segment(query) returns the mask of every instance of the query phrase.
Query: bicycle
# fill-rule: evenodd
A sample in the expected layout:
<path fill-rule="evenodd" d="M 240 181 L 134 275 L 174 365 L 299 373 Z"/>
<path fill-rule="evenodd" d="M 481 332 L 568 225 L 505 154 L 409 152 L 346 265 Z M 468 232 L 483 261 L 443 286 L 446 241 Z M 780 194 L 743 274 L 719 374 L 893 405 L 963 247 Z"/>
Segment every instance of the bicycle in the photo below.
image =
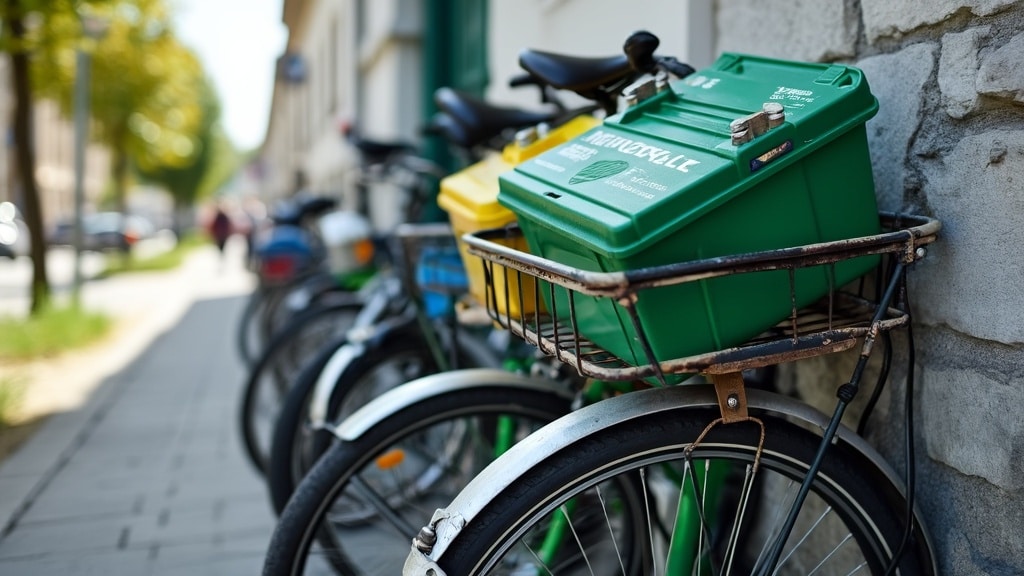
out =
<path fill-rule="evenodd" d="M 409 526 L 426 515 L 421 498 L 440 498 L 469 479 L 462 469 L 475 469 L 509 447 L 521 434 L 568 411 L 582 382 L 558 367 L 524 358 L 531 374 L 513 374 L 500 370 L 457 371 L 413 381 L 386 393 L 347 418 L 333 433 L 340 441 L 325 454 L 299 486 L 282 515 L 268 557 L 265 573 L 301 573 L 307 560 L 318 555 L 341 573 L 363 573 L 370 570 L 365 559 L 359 534 L 387 532 L 393 562 L 375 561 L 372 571 L 397 570 L 400 559 L 395 553 L 406 546 Z M 626 55 L 600 59 L 584 59 L 526 51 L 522 61 L 537 83 L 575 91 L 610 108 L 616 105 L 613 95 L 639 73 Z M 358 506 L 362 511 L 360 522 L 335 525 L 333 511 Z M 562 142 L 555 135 L 551 141 L 537 140 L 541 151 Z M 477 449 L 447 451 L 462 440 Z M 424 458 L 428 454 L 450 455 L 454 462 Z M 382 478 L 393 480 L 390 486 L 380 485 Z M 442 473 L 452 467 L 456 459 L 459 470 Z M 322 521 L 331 528 L 316 529 Z M 652 52 L 657 44 L 646 44 Z"/>
<path fill-rule="evenodd" d="M 441 111 L 432 121 L 446 140 L 478 162 L 454 176 L 468 180 L 462 184 L 470 187 L 483 178 L 494 178 L 499 171 L 555 145 L 589 128 L 597 122 L 591 115 L 597 108 L 611 112 L 618 105 L 612 95 L 637 74 L 625 56 L 602 59 L 581 60 L 557 55 L 526 52 L 523 56 L 532 60 L 527 73 L 514 78 L 509 83 L 515 86 L 535 86 L 541 91 L 543 101 L 556 104 L 554 111 L 539 113 L 495 106 L 463 93 L 445 88 L 439 89 L 435 97 Z M 358 382 L 368 370 L 358 359 L 366 355 L 360 343 L 349 344 L 339 338 L 334 359 L 322 356 L 302 375 L 286 401 L 275 435 L 270 480 L 272 498 L 278 511 L 283 509 L 296 486 L 330 441 L 325 429 L 349 412 L 338 410 L 343 403 L 352 405 L 346 398 L 353 382 Z M 571 110 L 562 104 L 551 88 L 555 81 L 558 88 L 571 90 L 594 102 Z M 517 141 L 503 146 L 501 156 L 472 154 L 475 149 L 496 147 L 509 139 L 501 134 L 524 127 L 534 140 L 526 139 L 520 134 Z M 590 66 L 594 71 L 589 74 L 570 73 Z M 396 333 L 394 339 L 408 342 L 409 338 Z M 538 136 L 535 127 L 539 124 L 544 126 L 542 135 Z M 391 354 L 375 354 L 383 360 Z M 549 65 L 549 59 L 557 60 L 557 65 Z M 568 75 L 570 84 L 560 75 Z"/>
<path fill-rule="evenodd" d="M 479 475 L 420 531 L 407 560 L 405 574 L 563 573 L 563 569 L 606 573 L 662 573 L 770 573 L 784 562 L 787 570 L 809 573 L 816 564 L 799 566 L 800 555 L 789 555 L 788 542 L 802 541 L 809 551 L 822 543 L 793 530 L 818 505 L 829 514 L 811 514 L 812 524 L 847 527 L 845 545 L 862 547 L 856 568 L 876 573 L 934 574 L 935 564 L 927 534 L 913 510 L 913 457 L 908 452 L 908 493 L 890 466 L 858 435 L 838 425 L 880 333 L 906 325 L 911 346 L 908 382 L 913 383 L 912 335 L 905 283 L 906 267 L 924 255 L 923 246 L 935 240 L 940 223 L 924 217 L 882 215 L 890 231 L 861 237 L 616 273 L 591 273 L 499 245 L 515 242 L 520 234 L 515 228 L 464 236 L 474 255 L 485 258 L 492 317 L 543 351 L 594 379 L 637 383 L 643 389 L 600 401 L 573 412 L 515 445 Z M 781 291 L 791 318 L 748 344 L 682 358 L 656 355 L 634 305 L 651 288 L 768 273 L 782 276 Z M 848 384 L 840 387 L 840 401 L 831 419 L 794 399 L 743 389 L 740 370 L 855 348 L 860 343 L 863 357 Z M 362 549 L 315 547 L 316 534 L 326 529 L 333 499 L 350 494 L 378 504 L 377 515 L 398 525 L 391 512 L 412 513 L 399 501 L 379 501 L 352 491 L 361 486 L 350 477 L 324 488 L 305 524 L 292 524 L 300 547 L 274 567 L 298 573 L 304 556 L 362 553 Z M 598 297 L 620 312 L 642 356 L 624 362 L 580 335 L 582 305 Z M 880 269 L 883 286 L 872 295 L 864 283 L 853 293 L 838 291 L 835 268 L 852 259 L 873 260 L 884 252 L 896 262 Z M 347 443 L 356 443 L 387 422 L 401 394 L 401 388 L 358 411 L 337 429 Z M 827 298 L 809 309 L 796 283 L 806 281 L 807 270 L 826 270 Z M 509 287 L 535 283 L 534 310 L 547 308 L 549 315 L 514 313 Z M 673 377 L 708 372 L 712 386 L 664 386 Z M 781 503 L 776 525 L 773 513 L 739 506 L 767 496 Z M 372 455 L 389 455 L 387 441 L 361 446 Z M 435 390 L 459 375 L 451 374 L 430 381 Z M 845 560 L 830 547 L 822 555 L 832 561 Z M 392 486 L 415 486 L 415 473 Z M 273 542 L 281 544 L 286 532 L 279 528 Z M 364 455 L 364 468 L 378 465 Z M 736 489 L 710 489 L 723 483 Z M 752 529 L 768 527 L 767 535 Z M 411 399 L 397 409 L 415 405 Z"/>
<path fill-rule="evenodd" d="M 361 382 L 370 377 L 391 359 L 416 357 L 425 365 L 440 367 L 439 363 L 423 356 L 430 348 L 423 349 L 419 335 L 422 325 L 396 325 L 392 324 L 381 325 L 380 330 L 360 334 L 353 339 L 343 336 L 326 345 L 319 355 L 303 370 L 286 398 L 275 428 L 268 482 L 275 509 L 283 509 L 296 484 L 326 447 L 329 435 L 323 432 L 327 422 L 337 422 L 361 401 L 353 400 L 352 389 L 362 389 Z M 593 110 L 590 106 L 568 111 L 555 96 L 545 92 L 545 83 L 527 74 L 512 80 L 518 85 L 538 87 L 544 95 L 542 100 L 556 104 L 553 111 L 530 111 L 493 105 L 461 92 L 441 88 L 435 96 L 441 111 L 432 119 L 428 130 L 444 139 L 465 157 L 480 162 L 489 150 L 509 140 L 507 133 L 527 126 L 532 128 L 539 123 L 556 126 Z M 472 337 L 459 340 L 463 365 L 497 365 L 494 361 L 484 362 L 485 356 Z M 522 156 L 527 145 L 504 151 L 505 163 L 512 156 Z M 487 177 L 493 169 L 487 162 L 483 163 Z M 451 237 L 451 231 L 446 229 L 438 238 Z M 424 372 L 406 371 L 407 378 Z M 530 153 L 535 153 L 539 146 L 532 146 Z M 577 130 L 587 125 L 579 122 Z M 477 351 L 466 350 L 468 345 Z"/>
<path fill-rule="evenodd" d="M 270 215 L 272 226 L 258 235 L 254 267 L 258 280 L 258 285 L 249 298 L 238 321 L 236 332 L 236 345 L 239 356 L 246 365 L 253 365 L 273 333 L 293 311 L 304 307 L 319 294 L 336 286 L 338 280 L 322 273 L 319 267 L 325 258 L 325 249 L 314 224 L 317 219 L 335 208 L 336 200 L 323 196 L 300 194 L 275 206 Z"/>
<path fill-rule="evenodd" d="M 513 332 L 588 375 L 607 380 L 656 379 L 662 383 L 669 374 L 709 373 L 712 386 L 670 386 L 632 392 L 579 409 L 514 447 L 471 482 L 450 505 L 436 513 L 408 559 L 406 574 L 465 574 L 492 573 L 504 563 L 535 562 L 526 541 L 549 532 L 546 523 L 571 501 L 578 508 L 598 502 L 592 490 L 604 490 L 604 502 L 618 489 L 624 502 L 622 510 L 639 516 L 616 519 L 626 523 L 643 519 L 645 534 L 589 534 L 604 541 L 590 541 L 578 535 L 577 542 L 599 549 L 617 537 L 616 549 L 632 548 L 645 568 L 652 567 L 653 534 L 664 529 L 670 549 L 676 535 L 687 535 L 700 554 L 685 558 L 665 552 L 660 558 L 699 568 L 702 561 L 743 574 L 775 566 L 791 532 L 802 543 L 809 537 L 791 527 L 808 519 L 788 514 L 830 511 L 850 523 L 848 537 L 865 548 L 864 560 L 873 573 L 884 573 L 903 537 L 908 539 L 898 568 L 909 575 L 934 572 L 931 548 L 918 520 L 909 523 L 899 478 L 877 452 L 853 432 L 839 426 L 879 331 L 910 325 L 905 305 L 905 267 L 924 254 L 921 246 L 934 241 L 939 222 L 919 217 L 884 215 L 890 223 L 908 221 L 915 225 L 871 237 L 660 267 L 624 275 L 587 273 L 476 238 L 467 238 L 473 252 L 492 263 L 578 294 L 600 294 L 623 304 L 653 286 L 769 270 L 787 270 L 836 262 L 858 255 L 888 253 L 898 260 L 879 300 L 840 293 L 817 307 L 793 312 L 792 318 L 760 339 L 735 348 L 678 359 L 657 360 L 651 352 L 648 363 L 636 366 L 616 360 L 568 327 L 577 320 L 570 312 L 561 327 L 538 319 L 501 317 Z M 744 389 L 740 370 L 850 349 L 863 339 L 861 357 L 850 383 L 840 388 L 840 401 L 831 420 L 796 400 Z M 779 516 L 702 508 L 702 499 L 712 490 L 702 474 L 726 474 L 719 462 L 735 463 L 741 472 L 733 499 L 709 497 L 715 505 L 750 502 L 758 472 L 787 478 Z M 771 522 L 786 519 L 762 537 L 765 547 L 753 546 L 753 553 L 770 550 L 773 557 L 740 558 L 739 528 L 745 522 Z M 657 513 L 650 501 L 657 491 L 671 490 L 668 506 Z M 559 551 L 581 561 L 587 553 L 582 548 Z M 637 476 L 650 478 L 639 488 L 632 483 Z M 504 239 L 510 231 L 502 230 L 492 236 Z M 814 501 L 808 506 L 801 502 L 809 493 Z M 835 521 L 823 514 L 812 521 Z"/>
<path fill-rule="evenodd" d="M 270 342 L 249 374 L 240 406 L 239 419 L 245 451 L 257 471 L 266 474 L 270 464 L 274 430 L 282 406 L 305 365 L 325 347 L 336 347 L 349 340 L 352 334 L 362 334 L 361 340 L 373 340 L 373 327 L 388 318 L 389 325 L 405 326 L 418 316 L 402 280 L 394 270 L 392 238 L 381 236 L 375 240 L 379 272 L 356 294 L 346 292 L 329 279 L 323 290 L 302 301 L 309 309 L 296 315 Z M 437 169 L 433 164 L 414 156 L 408 145 L 383 143 L 352 137 L 353 141 L 366 157 L 381 160 L 363 165 L 367 181 L 399 182 L 408 195 L 406 218 L 419 218 L 414 208 L 420 206 L 427 189 L 422 180 L 437 176 Z M 410 377 L 433 371 L 427 365 L 435 365 L 434 356 L 422 360 L 420 367 L 410 372 Z M 420 360 L 431 350 L 419 346 L 414 349 Z M 433 231 L 425 233 L 423 238 L 446 237 Z"/>

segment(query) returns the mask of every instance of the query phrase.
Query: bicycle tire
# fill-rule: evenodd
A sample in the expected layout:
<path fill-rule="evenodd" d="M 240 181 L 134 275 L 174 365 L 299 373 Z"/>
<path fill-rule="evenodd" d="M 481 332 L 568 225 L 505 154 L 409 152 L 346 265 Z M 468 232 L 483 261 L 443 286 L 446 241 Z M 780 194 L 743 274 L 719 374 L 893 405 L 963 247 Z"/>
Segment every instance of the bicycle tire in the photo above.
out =
<path fill-rule="evenodd" d="M 438 367 L 418 329 L 404 328 L 386 333 L 381 339 L 351 361 L 338 376 L 328 402 L 327 422 L 336 423 L 371 399 L 391 388 L 417 378 L 438 372 Z M 275 425 L 267 476 L 273 509 L 280 514 L 301 478 L 306 474 L 320 455 L 326 451 L 332 439 L 330 433 L 324 430 L 314 430 L 309 426 L 308 413 L 309 404 L 320 373 L 331 356 L 319 357 L 319 368 L 305 369 L 289 391 Z M 497 365 L 497 360 L 482 351 L 471 336 L 462 333 L 455 343 L 460 367 L 488 367 Z M 410 363 L 400 368 L 396 378 L 388 378 L 380 373 L 384 370 L 394 369 L 396 361 Z"/>
<path fill-rule="evenodd" d="M 330 341 L 333 335 L 342 334 L 350 327 L 363 306 L 355 301 L 346 301 L 307 310 L 296 316 L 275 335 L 249 372 L 244 390 L 239 412 L 239 423 L 245 454 L 256 470 L 263 475 L 267 470 L 273 426 L 283 401 L 295 378 L 301 372 L 303 364 L 314 356 L 319 348 Z"/>
<path fill-rule="evenodd" d="M 538 456 L 534 463 L 502 483 L 503 488 L 476 511 L 435 560 L 448 575 L 503 574 L 535 567 L 545 569 L 530 552 L 532 539 L 543 534 L 544 522 L 569 502 L 597 503 L 595 487 L 619 476 L 645 474 L 647 494 L 653 498 L 658 471 L 671 462 L 678 471 L 684 447 L 693 442 L 720 413 L 715 407 L 682 406 L 644 413 L 582 436 L 558 439 L 558 448 Z M 798 554 L 788 555 L 779 573 L 808 574 L 817 561 L 848 561 L 859 552 L 870 574 L 884 574 L 890 551 L 898 545 L 903 532 L 905 502 L 899 489 L 876 464 L 841 440 L 829 448 L 798 525 L 786 545 L 799 548 Z M 820 443 L 820 436 L 777 415 L 753 411 L 765 424 L 767 434 L 760 462 L 758 494 L 764 496 L 762 504 L 776 502 L 782 511 L 792 486 L 798 486 Z M 733 512 L 731 499 L 723 498 L 717 517 L 705 503 L 703 513 L 710 518 L 705 540 L 721 568 L 731 561 L 731 572 L 720 571 L 711 573 L 751 574 L 758 557 L 748 558 L 748 553 L 759 554 L 779 518 L 775 513 L 751 509 L 749 496 L 734 503 L 745 503 L 743 515 Z M 716 425 L 693 451 L 694 467 L 713 460 L 732 462 L 745 468 L 753 461 L 760 429 L 754 423 Z M 565 574 L 585 563 L 594 551 L 616 549 L 616 536 L 610 528 L 607 532 L 591 530 L 555 557 L 564 566 L 546 566 L 548 575 Z M 901 574 L 930 575 L 936 571 L 926 539 L 916 537 L 911 539 L 899 565 Z M 665 513 L 652 504 L 642 512 L 654 527 L 672 523 Z M 847 530 L 840 553 L 825 556 L 835 541 L 823 529 Z M 681 496 L 679 486 L 658 484 L 658 491 L 671 492 L 665 500 L 674 506 Z M 621 573 L 620 563 L 605 561 L 597 573 Z M 733 560 L 728 560 L 729 540 L 750 539 L 736 544 Z M 616 510 L 601 503 L 597 513 L 607 518 Z M 665 562 L 648 552 L 642 566 Z M 822 573 L 846 574 L 852 571 L 826 567 Z M 728 531 L 727 539 L 715 538 L 715 529 Z M 625 395 L 665 393 L 669 388 Z M 737 518 L 743 530 L 731 534 Z M 585 408 L 572 416 L 586 419 Z M 852 542 L 859 547 L 854 552 L 847 546 Z M 518 450 L 505 458 L 517 458 Z M 777 488 L 785 487 L 780 498 Z"/>
<path fill-rule="evenodd" d="M 280 518 L 271 540 L 263 572 L 265 576 L 293 575 L 306 573 L 309 552 L 321 555 L 325 536 L 319 526 L 338 501 L 351 495 L 355 485 L 353 478 L 359 475 L 367 486 L 387 477 L 401 480 L 403 472 L 410 475 L 424 490 L 416 496 L 429 497 L 431 501 L 391 511 L 402 517 L 407 527 L 418 527 L 428 520 L 434 509 L 433 500 L 441 502 L 464 485 L 485 462 L 474 461 L 473 456 L 488 461 L 494 456 L 486 434 L 458 436 L 460 440 L 478 440 L 480 451 L 452 450 L 448 455 L 468 458 L 456 467 L 440 467 L 445 471 L 458 469 L 462 474 L 440 475 L 449 485 L 428 484 L 433 462 L 417 461 L 415 457 L 425 455 L 416 447 L 429 446 L 429 440 L 452 440 L 454 431 L 478 430 L 475 424 L 484 419 L 490 422 L 499 415 L 513 415 L 523 427 L 520 433 L 525 434 L 567 412 L 570 408 L 570 397 L 551 391 L 504 385 L 480 386 L 444 391 L 417 401 L 379 421 L 357 439 L 335 444 L 325 453 L 299 485 Z M 371 510 L 360 516 L 359 508 L 353 508 L 344 531 L 353 544 L 317 560 L 323 567 L 340 574 L 395 574 L 399 571 L 413 534 L 400 530 L 383 533 L 382 518 Z M 413 455 L 402 459 L 400 472 L 389 468 L 386 474 L 377 474 L 381 457 L 396 454 L 400 448 Z M 410 504 L 391 493 L 392 505 Z M 373 536 L 372 544 L 362 544 L 369 533 Z M 444 488 L 443 494 L 435 494 L 430 490 Z M 357 496 L 351 502 L 358 505 L 361 497 Z"/>
<path fill-rule="evenodd" d="M 272 341 L 277 332 L 287 326 L 295 316 L 309 309 L 331 305 L 333 297 L 356 300 L 357 294 L 338 283 L 337 279 L 325 271 L 313 270 L 305 273 L 279 288 L 260 316 L 260 334 L 264 343 Z"/>
<path fill-rule="evenodd" d="M 257 351 L 261 346 L 261 339 L 257 329 L 258 322 L 256 319 L 262 312 L 267 303 L 267 293 L 265 288 L 257 288 L 249 297 L 238 320 L 236 331 L 236 346 L 239 357 L 245 366 L 250 366 L 255 363 Z"/>

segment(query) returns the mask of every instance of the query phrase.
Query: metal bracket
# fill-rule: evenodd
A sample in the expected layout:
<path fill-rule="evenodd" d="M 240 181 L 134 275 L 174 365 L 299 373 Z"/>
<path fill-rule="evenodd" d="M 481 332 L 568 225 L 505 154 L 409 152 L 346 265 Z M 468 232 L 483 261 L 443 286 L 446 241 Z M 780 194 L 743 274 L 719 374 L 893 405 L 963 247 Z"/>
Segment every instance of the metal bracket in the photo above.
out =
<path fill-rule="evenodd" d="M 428 556 L 419 550 L 413 545 L 404 565 L 402 573 L 405 576 L 446 576 L 445 572 L 439 568 L 437 564 L 431 560 Z"/>
<path fill-rule="evenodd" d="M 730 423 L 745 421 L 749 418 L 748 413 L 744 382 L 741 372 L 730 372 L 721 374 L 708 374 L 709 378 L 714 385 L 723 422 Z"/>

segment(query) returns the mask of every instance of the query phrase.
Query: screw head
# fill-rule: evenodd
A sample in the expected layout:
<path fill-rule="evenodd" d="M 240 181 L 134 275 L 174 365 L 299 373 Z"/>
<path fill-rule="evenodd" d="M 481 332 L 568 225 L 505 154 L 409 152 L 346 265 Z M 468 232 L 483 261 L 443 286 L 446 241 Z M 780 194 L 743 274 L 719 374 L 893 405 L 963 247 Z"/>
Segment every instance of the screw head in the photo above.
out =
<path fill-rule="evenodd" d="M 918 258 L 923 258 L 925 257 L 927 253 L 926 249 L 922 247 L 918 247 L 915 251 L 915 256 Z"/>
<path fill-rule="evenodd" d="M 734 394 L 730 394 L 727 399 L 726 403 L 729 408 L 734 410 L 738 408 L 739 402 L 738 396 Z"/>
<path fill-rule="evenodd" d="M 421 552 L 429 554 L 436 542 L 436 535 L 433 529 L 429 526 L 423 526 L 419 532 L 413 542 L 414 546 Z"/>

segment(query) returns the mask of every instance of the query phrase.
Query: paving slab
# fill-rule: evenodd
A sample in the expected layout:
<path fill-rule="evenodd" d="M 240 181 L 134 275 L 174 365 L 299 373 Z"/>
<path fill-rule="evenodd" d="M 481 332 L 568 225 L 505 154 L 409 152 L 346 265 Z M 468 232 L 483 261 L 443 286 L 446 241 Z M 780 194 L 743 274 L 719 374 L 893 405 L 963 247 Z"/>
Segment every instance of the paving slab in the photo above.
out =
<path fill-rule="evenodd" d="M 116 358 L 85 358 L 79 362 L 106 363 L 110 367 L 95 384 L 83 386 L 83 402 L 50 416 L 40 430 L 0 466 L 0 574 L 15 576 L 114 574 L 167 575 L 258 574 L 275 521 L 263 481 L 243 456 L 236 418 L 245 372 L 234 350 L 234 328 L 252 284 L 242 267 L 223 266 L 214 250 L 197 252 L 178 272 L 139 277 L 136 281 L 89 287 L 83 295 L 95 306 L 132 319 L 132 326 L 110 345 L 115 349 L 97 352 Z"/>

